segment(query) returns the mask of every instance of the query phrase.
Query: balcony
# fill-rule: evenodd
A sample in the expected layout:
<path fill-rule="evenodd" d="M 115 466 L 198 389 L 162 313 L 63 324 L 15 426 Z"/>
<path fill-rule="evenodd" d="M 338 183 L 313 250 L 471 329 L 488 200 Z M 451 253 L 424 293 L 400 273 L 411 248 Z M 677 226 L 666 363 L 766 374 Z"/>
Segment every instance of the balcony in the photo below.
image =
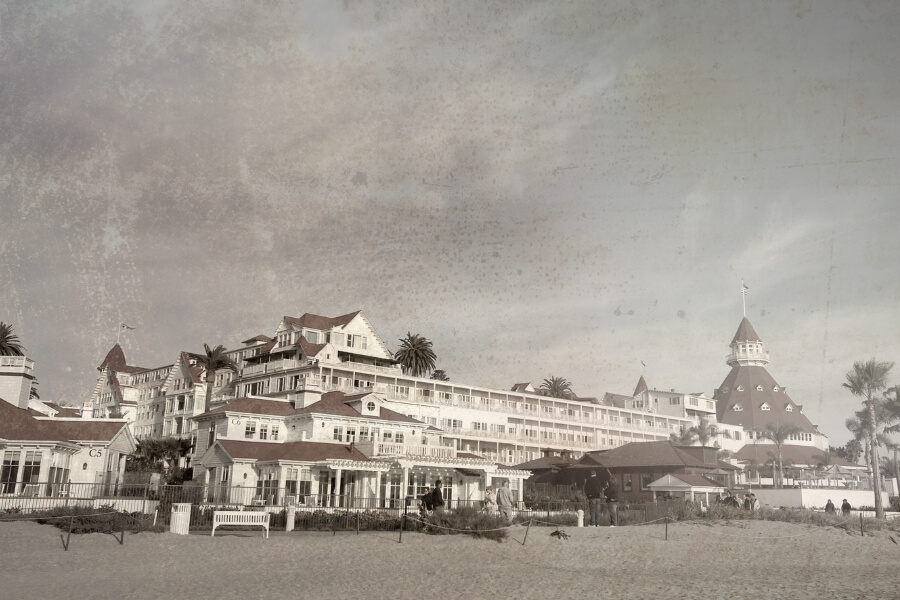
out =
<path fill-rule="evenodd" d="M 0 356 L 0 367 L 7 369 L 12 369 L 16 372 L 23 373 L 32 373 L 34 366 L 34 361 L 31 359 L 24 356 Z"/>
<path fill-rule="evenodd" d="M 316 364 L 316 361 L 301 361 L 293 359 L 283 359 L 272 361 L 265 363 L 245 366 L 242 372 L 242 376 L 247 376 L 296 369 L 307 366 L 312 366 Z"/>
<path fill-rule="evenodd" d="M 449 459 L 456 458 L 456 448 L 448 446 L 429 445 L 383 442 L 364 441 L 356 443 L 356 448 L 365 455 L 370 458 L 375 457 L 385 457 L 389 456 L 398 457 L 406 456 L 415 457 L 425 457 L 443 459 Z"/>

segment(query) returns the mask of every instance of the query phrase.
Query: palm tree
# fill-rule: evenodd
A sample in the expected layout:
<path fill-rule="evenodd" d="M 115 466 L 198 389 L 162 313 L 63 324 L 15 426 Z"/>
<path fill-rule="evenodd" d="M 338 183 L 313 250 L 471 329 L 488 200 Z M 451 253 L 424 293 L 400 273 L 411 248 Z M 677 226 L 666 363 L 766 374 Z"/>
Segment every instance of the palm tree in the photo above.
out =
<path fill-rule="evenodd" d="M 211 349 L 208 344 L 204 344 L 205 354 L 190 354 L 191 358 L 195 359 L 198 366 L 202 368 L 205 372 L 206 389 L 204 410 L 209 410 L 211 401 L 216 372 L 222 369 L 226 369 L 238 374 L 238 367 L 231 357 L 227 355 L 227 349 L 221 344 Z"/>
<path fill-rule="evenodd" d="M 432 342 L 428 340 L 419 334 L 412 334 L 408 332 L 406 338 L 400 339 L 400 349 L 395 353 L 394 357 L 401 365 L 405 373 L 417 377 L 425 377 L 435 369 L 436 356 L 432 348 Z"/>
<path fill-rule="evenodd" d="M 17 335 L 14 334 L 12 326 L 0 321 L 0 356 L 24 356 L 24 350 Z"/>
<path fill-rule="evenodd" d="M 900 484 L 900 458 L 898 458 L 898 453 L 900 453 L 900 444 L 891 442 L 891 443 L 886 444 L 886 449 L 893 451 L 893 458 L 889 460 L 886 456 L 882 460 L 884 467 L 886 464 L 886 470 L 892 473 L 897 483 Z"/>
<path fill-rule="evenodd" d="M 764 438 L 772 441 L 776 446 L 776 451 L 773 457 L 777 463 L 778 467 L 779 477 L 776 487 L 779 488 L 783 486 L 783 455 L 782 448 L 786 441 L 792 436 L 801 432 L 801 428 L 794 424 L 776 424 L 768 423 L 764 428 L 756 431 Z"/>
<path fill-rule="evenodd" d="M 873 486 L 874 490 L 876 518 L 883 519 L 883 507 L 880 482 L 880 473 L 878 461 L 878 443 L 876 439 L 876 403 L 878 399 L 878 395 L 888 388 L 887 377 L 894 363 L 876 361 L 874 358 L 864 362 L 855 362 L 852 370 L 846 374 L 846 382 L 841 385 L 847 389 L 855 396 L 863 398 L 863 404 L 866 410 L 868 422 L 867 426 L 872 457 Z"/>
<path fill-rule="evenodd" d="M 436 369 L 433 373 L 431 377 L 432 380 L 445 381 L 450 381 L 449 377 L 444 370 L 440 369 Z"/>
<path fill-rule="evenodd" d="M 694 432 L 694 428 L 686 428 L 682 426 L 678 434 L 674 432 L 670 434 L 670 441 L 680 445 L 691 445 L 696 439 L 696 433 Z"/>
<path fill-rule="evenodd" d="M 37 387 L 40 384 L 36 378 L 31 381 L 29 396 L 29 399 L 41 400 L 37 389 Z"/>
<path fill-rule="evenodd" d="M 562 377 L 551 376 L 549 379 L 544 379 L 539 389 L 546 393 L 545 395 L 556 398 L 566 398 L 572 394 L 571 383 Z"/>
<path fill-rule="evenodd" d="M 698 425 L 690 428 L 693 433 L 702 446 L 706 446 L 711 439 L 715 438 L 718 434 L 717 428 L 709 423 L 706 419 L 701 418 Z"/>

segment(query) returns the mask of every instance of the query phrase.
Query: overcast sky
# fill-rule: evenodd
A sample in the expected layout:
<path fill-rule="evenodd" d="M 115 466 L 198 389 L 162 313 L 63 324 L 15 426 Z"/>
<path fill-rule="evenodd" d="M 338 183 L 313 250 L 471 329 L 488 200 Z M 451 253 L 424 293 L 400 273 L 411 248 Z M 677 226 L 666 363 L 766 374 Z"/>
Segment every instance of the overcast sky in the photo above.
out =
<path fill-rule="evenodd" d="M 632 392 L 642 369 L 650 387 L 711 394 L 727 375 L 727 347 L 742 317 L 741 279 L 748 285 L 747 315 L 771 352 L 770 372 L 836 446 L 849 437 L 843 423 L 859 405 L 840 385 L 856 359 L 900 360 L 900 187 L 900 9 L 896 2 L 673 3 L 653 2 L 376 2 L 345 0 L 303 3 L 133 2 L 38 3 L 0 1 L 0 319 L 13 325 L 35 363 L 42 400 L 79 404 L 89 398 L 101 362 L 123 321 L 137 328 L 121 337 L 128 363 L 152 368 L 173 362 L 180 350 L 199 351 L 205 342 L 233 348 L 256 333 L 272 335 L 283 315 L 338 315 L 362 309 L 392 351 L 408 330 L 428 337 L 451 380 L 499 388 L 564 375 L 582 397 Z"/>

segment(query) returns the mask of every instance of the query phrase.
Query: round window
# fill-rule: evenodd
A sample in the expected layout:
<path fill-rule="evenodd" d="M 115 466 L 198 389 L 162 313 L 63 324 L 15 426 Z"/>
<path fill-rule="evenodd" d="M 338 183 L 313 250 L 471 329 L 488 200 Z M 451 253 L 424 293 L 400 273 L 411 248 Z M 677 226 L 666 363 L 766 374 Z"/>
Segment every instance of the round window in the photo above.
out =
<path fill-rule="evenodd" d="M 376 407 L 375 403 L 373 401 L 369 401 L 367 405 L 368 412 L 369 411 L 374 411 Z"/>

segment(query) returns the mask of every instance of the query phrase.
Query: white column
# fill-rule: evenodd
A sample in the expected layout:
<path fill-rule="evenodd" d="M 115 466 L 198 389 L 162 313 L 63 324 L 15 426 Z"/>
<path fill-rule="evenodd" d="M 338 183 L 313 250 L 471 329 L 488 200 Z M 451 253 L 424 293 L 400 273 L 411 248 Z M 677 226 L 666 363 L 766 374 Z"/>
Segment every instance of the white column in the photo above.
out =
<path fill-rule="evenodd" d="M 375 501 L 375 508 L 379 507 L 380 501 L 380 480 L 383 474 L 383 473 L 379 472 L 375 472 L 375 491 L 374 495 Z"/>
<path fill-rule="evenodd" d="M 403 501 L 405 502 L 405 499 L 408 494 L 409 476 L 409 467 L 405 465 L 402 469 L 402 485 L 401 492 Z"/>
<path fill-rule="evenodd" d="M 338 467 L 335 471 L 335 484 L 334 493 L 332 496 L 332 506 L 339 506 L 340 491 L 341 487 L 342 473 L 342 469 Z"/>
<path fill-rule="evenodd" d="M 278 496 L 278 501 L 282 504 L 286 504 L 286 493 L 285 489 L 286 476 L 285 472 L 287 467 L 279 464 L 278 481 L 278 489 L 277 493 L 279 497 Z"/>

